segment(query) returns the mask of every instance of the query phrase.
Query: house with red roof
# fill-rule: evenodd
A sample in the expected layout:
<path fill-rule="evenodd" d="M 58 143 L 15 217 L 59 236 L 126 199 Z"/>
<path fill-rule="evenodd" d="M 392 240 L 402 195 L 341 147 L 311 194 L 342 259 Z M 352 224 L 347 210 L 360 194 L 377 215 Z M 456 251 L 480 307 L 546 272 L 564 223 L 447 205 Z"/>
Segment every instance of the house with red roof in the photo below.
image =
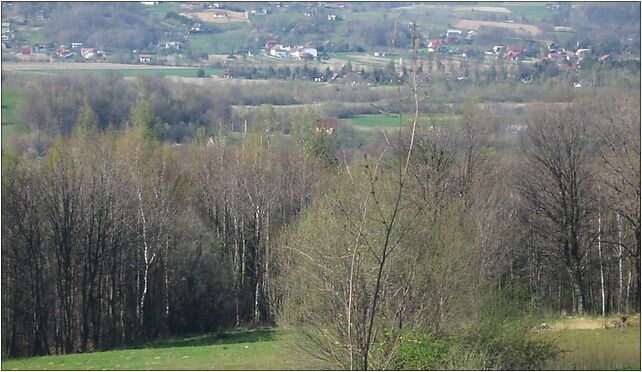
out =
<path fill-rule="evenodd" d="M 514 60 L 512 61 L 517 61 L 521 55 L 525 52 L 525 49 L 521 47 L 518 48 L 514 47 L 508 47 L 505 52 L 504 54 L 504 58 L 507 59 Z"/>

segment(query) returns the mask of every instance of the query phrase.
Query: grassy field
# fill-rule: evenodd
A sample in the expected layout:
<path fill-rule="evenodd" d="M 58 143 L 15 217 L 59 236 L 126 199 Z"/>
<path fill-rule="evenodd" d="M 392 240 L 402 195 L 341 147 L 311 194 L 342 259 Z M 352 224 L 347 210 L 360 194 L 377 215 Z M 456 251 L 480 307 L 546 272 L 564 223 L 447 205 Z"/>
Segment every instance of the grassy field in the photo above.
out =
<path fill-rule="evenodd" d="M 197 77 L 198 68 L 171 68 L 165 69 L 161 68 L 145 69 L 106 69 L 99 68 L 95 69 L 77 69 L 73 70 L 53 69 L 37 69 L 23 70 L 21 71 L 32 73 L 64 74 L 81 72 L 82 73 L 87 73 L 104 74 L 113 71 L 125 76 L 153 75 L 166 76 Z M 219 68 L 203 68 L 203 69 L 207 75 L 218 76 L 222 74 L 223 69 Z"/>
<path fill-rule="evenodd" d="M 45 41 L 46 40 L 45 36 L 42 32 L 38 31 L 33 31 L 29 32 L 25 32 L 24 36 L 27 42 L 31 44 Z"/>
<path fill-rule="evenodd" d="M 296 349 L 297 339 L 295 332 L 265 328 L 256 330 L 244 330 L 225 333 L 221 335 L 214 334 L 180 339 L 168 339 L 131 349 L 61 356 L 48 356 L 22 359 L 2 360 L 2 370 L 130 370 L 135 369 L 174 370 L 285 370 L 320 369 L 325 367 Z"/>
<path fill-rule="evenodd" d="M 16 124 L 17 115 L 16 108 L 23 98 L 23 93 L 19 90 L 15 88 L 11 88 L 2 83 L 2 87 L 1 102 L 2 108 L 1 119 L 2 125 L 11 124 Z"/>
<path fill-rule="evenodd" d="M 607 329 L 566 329 L 553 332 L 563 353 L 555 360 L 548 364 L 548 369 L 565 370 L 640 370 L 640 327 L 634 327 Z"/>
<path fill-rule="evenodd" d="M 210 54 L 227 54 L 242 48 L 247 44 L 248 32 L 246 28 L 238 28 L 214 34 L 201 34 L 191 35 L 188 41 L 189 47 L 196 49 L 201 50 Z"/>
<path fill-rule="evenodd" d="M 26 125 L 22 124 L 17 121 L 17 114 L 16 109 L 23 97 L 23 93 L 19 90 L 14 88 L 10 88 L 3 84 L 2 88 L 1 103 L 1 139 L 2 137 L 1 146 L 5 147 L 10 144 L 13 138 L 18 135 L 28 133 L 28 129 Z"/>
<path fill-rule="evenodd" d="M 512 16 L 523 16 L 529 20 L 541 20 L 549 18 L 557 11 L 550 10 L 546 9 L 546 3 L 541 2 L 521 3 L 513 3 L 509 2 L 501 5 L 512 11 Z"/>
<path fill-rule="evenodd" d="M 11 144 L 14 138 L 18 136 L 23 135 L 29 133 L 29 130 L 27 126 L 23 124 L 3 124 L 1 127 L 1 139 L 2 137 L 1 144 L 2 148 L 5 148 Z"/>
<path fill-rule="evenodd" d="M 2 370 L 131 370 L 143 369 L 166 370 L 221 370 L 297 370 L 326 369 L 330 367 L 311 357 L 297 347 L 302 342 L 295 330 L 267 328 L 252 330 L 242 330 L 183 338 L 164 339 L 126 349 L 92 353 L 3 360 Z M 545 369 L 560 370 L 640 370 L 640 326 L 633 326 L 624 328 L 610 329 L 554 329 L 546 331 L 546 335 L 552 337 L 563 351 L 558 358 L 549 362 Z M 579 319 L 570 319 L 562 322 L 576 323 Z M 605 321 L 601 319 L 587 321 Z"/>
<path fill-rule="evenodd" d="M 398 115 L 372 114 L 366 114 L 343 119 L 341 119 L 342 122 L 353 127 L 359 131 L 388 130 L 397 128 L 400 123 L 404 124 L 408 124 L 412 118 L 412 114 L 406 114 L 402 115 L 401 121 Z M 419 119 L 419 124 L 426 124 L 430 121 L 452 120 L 458 118 L 458 115 L 454 114 L 420 114 Z"/>
<path fill-rule="evenodd" d="M 161 3 L 151 6 L 146 9 L 148 9 L 150 13 L 160 16 L 161 18 L 165 17 L 166 14 L 171 11 L 176 11 L 177 7 L 176 4 L 169 2 L 161 2 Z"/>

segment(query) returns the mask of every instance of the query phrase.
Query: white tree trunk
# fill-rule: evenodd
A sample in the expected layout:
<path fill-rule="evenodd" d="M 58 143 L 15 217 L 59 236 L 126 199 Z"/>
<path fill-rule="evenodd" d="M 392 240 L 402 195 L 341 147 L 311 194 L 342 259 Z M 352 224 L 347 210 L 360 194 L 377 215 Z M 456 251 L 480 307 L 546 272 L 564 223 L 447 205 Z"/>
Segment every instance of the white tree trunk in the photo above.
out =
<path fill-rule="evenodd" d="M 255 262 L 254 266 L 257 270 L 260 266 L 260 262 L 259 258 L 261 246 L 260 238 L 261 240 L 260 231 L 260 207 L 256 205 L 255 212 L 255 236 L 257 243 L 256 253 L 254 258 Z M 255 271 L 255 285 L 254 308 L 254 320 L 257 324 L 260 320 L 259 303 L 258 305 L 259 299 L 260 277 Z"/>
<path fill-rule="evenodd" d="M 167 323 L 169 329 L 169 314 L 170 310 L 169 295 L 169 287 L 168 266 L 168 262 L 169 256 L 168 258 L 169 244 L 169 238 L 166 238 L 165 254 L 164 267 L 164 276 L 165 292 L 164 296 L 165 306 L 165 319 Z"/>
<path fill-rule="evenodd" d="M 623 259 L 622 234 L 621 221 L 619 213 L 616 213 L 617 226 L 618 230 L 618 269 L 619 273 L 618 278 L 619 283 L 618 284 L 618 297 L 617 310 L 618 314 L 621 314 L 622 307 L 623 285 Z"/>
<path fill-rule="evenodd" d="M 629 311 L 629 304 L 630 294 L 632 275 L 632 267 L 629 268 L 629 272 L 626 290 L 626 303 L 625 310 L 627 314 Z"/>
<path fill-rule="evenodd" d="M 606 316 L 605 299 L 604 276 L 603 265 L 601 245 L 601 212 L 598 215 L 598 252 L 600 267 L 600 282 L 601 288 L 602 310 L 602 316 Z"/>
<path fill-rule="evenodd" d="M 234 267 L 233 274 L 233 278 L 235 285 L 235 326 L 238 327 L 240 326 L 239 301 L 240 290 L 241 286 L 239 280 L 239 256 L 240 256 L 238 240 L 239 236 L 238 231 L 238 220 L 236 216 L 233 217 L 234 225 L 234 233 L 235 237 L 234 242 L 233 267 Z"/>

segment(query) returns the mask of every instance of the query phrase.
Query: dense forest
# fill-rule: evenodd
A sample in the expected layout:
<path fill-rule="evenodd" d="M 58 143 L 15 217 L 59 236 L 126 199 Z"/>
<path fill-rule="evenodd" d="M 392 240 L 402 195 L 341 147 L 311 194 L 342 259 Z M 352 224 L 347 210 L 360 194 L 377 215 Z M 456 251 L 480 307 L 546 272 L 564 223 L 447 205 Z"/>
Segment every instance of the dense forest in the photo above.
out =
<path fill-rule="evenodd" d="M 457 119 L 419 123 L 420 112 L 431 110 L 430 87 L 420 86 L 413 68 L 400 86 L 371 97 L 395 105 L 393 112 L 403 112 L 398 130 L 381 133 L 366 146 L 355 148 L 337 138 L 343 132 L 319 129 L 328 117 L 310 108 L 279 118 L 269 106 L 240 120 L 230 104 L 246 97 L 240 88 L 228 86 L 214 90 L 168 82 L 159 78 L 122 79 L 116 76 L 92 77 L 80 82 L 66 77 L 34 79 L 46 89 L 27 89 L 26 103 L 21 115 L 41 141 L 2 150 L 2 351 L 8 357 L 102 350 L 163 336 L 201 333 L 248 325 L 269 324 L 301 328 L 309 341 L 308 351 L 340 368 L 537 368 L 556 352 L 549 343 L 533 339 L 525 328 L 508 333 L 502 325 L 514 317 L 532 314 L 626 314 L 640 311 L 640 119 L 639 90 L 592 90 L 574 94 L 570 102 L 533 104 L 508 118 L 496 109 L 469 101 L 457 106 Z M 434 341 L 419 361 L 409 341 L 423 336 Z M 253 105 L 287 91 L 264 93 L 250 87 Z M 355 92 L 330 89 L 306 95 L 338 94 L 347 99 Z M 452 346 L 440 354 L 441 341 Z"/>

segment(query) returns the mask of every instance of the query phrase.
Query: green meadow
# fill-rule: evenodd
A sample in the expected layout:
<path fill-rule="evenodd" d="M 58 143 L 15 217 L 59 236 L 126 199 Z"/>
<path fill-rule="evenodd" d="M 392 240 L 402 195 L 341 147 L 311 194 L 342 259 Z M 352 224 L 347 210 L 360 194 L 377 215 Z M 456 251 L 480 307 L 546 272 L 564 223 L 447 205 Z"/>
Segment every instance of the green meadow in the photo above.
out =
<path fill-rule="evenodd" d="M 328 368 L 297 349 L 297 334 L 292 331 L 268 328 L 252 330 L 243 330 L 185 338 L 167 339 L 128 349 L 89 353 L 2 360 L 2 370 L 214 370 L 295 370 Z"/>
<path fill-rule="evenodd" d="M 640 370 L 640 327 L 631 327 L 608 329 L 566 329 L 553 332 L 559 346 L 562 350 L 562 354 L 555 360 L 550 362 L 547 367 L 554 370 Z"/>
<path fill-rule="evenodd" d="M 10 144 L 12 140 L 15 136 L 28 133 L 28 128 L 26 125 L 22 124 L 17 121 L 17 107 L 23 97 L 22 91 L 14 88 L 10 88 L 4 84 L 2 85 L 1 104 L 1 137 L 2 139 L 1 144 L 3 148 Z"/>
<path fill-rule="evenodd" d="M 2 370 L 223 370 L 298 370 L 327 369 L 332 367 L 312 357 L 298 347 L 303 342 L 296 330 L 271 328 L 262 328 L 253 330 L 247 329 L 189 337 L 164 339 L 123 349 L 100 352 L 2 360 Z M 562 329 L 545 331 L 546 335 L 555 340 L 562 351 L 559 357 L 549 362 L 545 369 L 556 370 L 640 370 L 640 326 L 612 329 Z"/>
<path fill-rule="evenodd" d="M 366 114 L 349 117 L 341 120 L 343 123 L 351 126 L 358 131 L 388 130 L 398 128 L 400 124 L 405 125 L 409 124 L 413 118 L 412 114 L 402 114 L 401 119 L 399 115 L 375 114 Z M 460 116 L 456 114 L 420 114 L 418 124 L 422 125 L 427 124 L 430 122 L 437 122 L 457 119 Z"/>

